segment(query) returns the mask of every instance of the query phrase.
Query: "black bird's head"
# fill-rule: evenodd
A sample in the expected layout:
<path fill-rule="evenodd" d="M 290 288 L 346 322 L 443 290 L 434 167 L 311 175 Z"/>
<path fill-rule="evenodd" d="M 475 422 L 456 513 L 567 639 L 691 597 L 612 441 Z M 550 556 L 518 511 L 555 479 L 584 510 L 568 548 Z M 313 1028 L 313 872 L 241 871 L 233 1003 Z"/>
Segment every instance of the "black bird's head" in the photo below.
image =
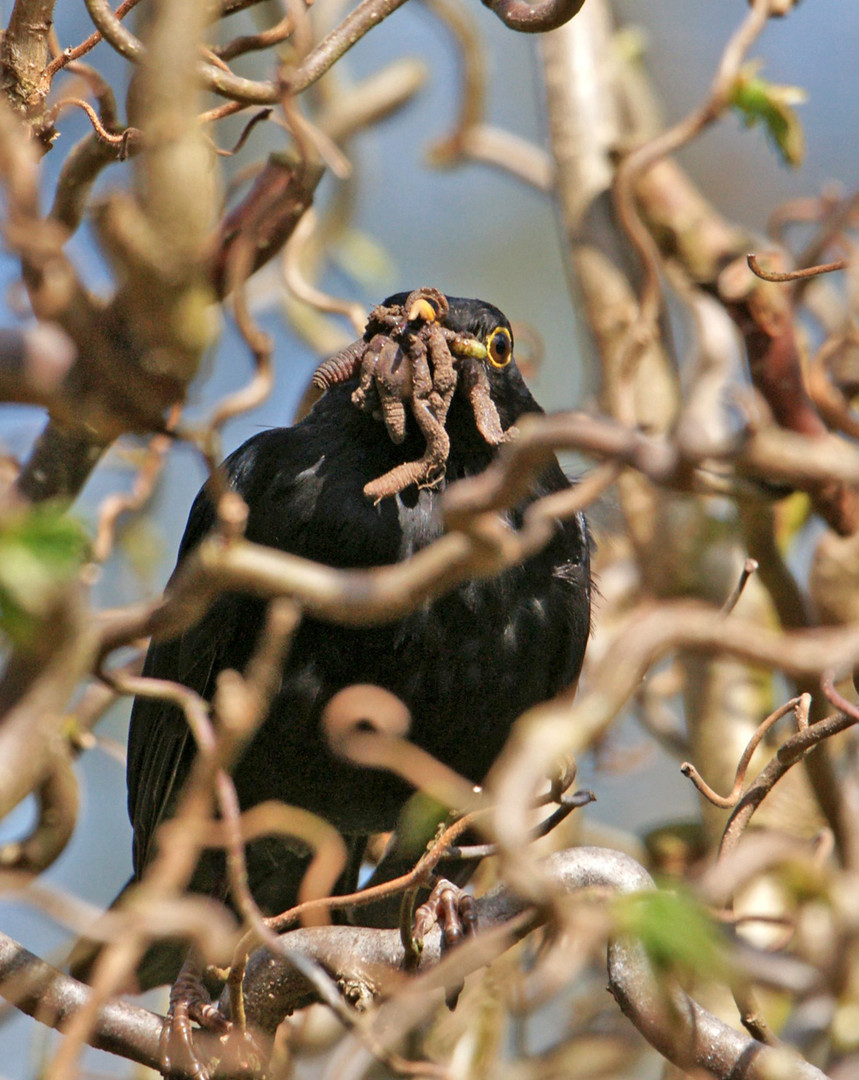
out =
<path fill-rule="evenodd" d="M 513 334 L 509 321 L 499 309 L 483 300 L 448 297 L 435 288 L 425 287 L 392 295 L 371 311 L 363 338 L 322 363 L 313 376 L 313 387 L 318 391 L 349 383 L 349 401 L 361 412 L 383 422 L 392 446 L 400 448 L 401 462 L 364 486 L 364 495 L 378 502 L 415 484 L 420 488 L 434 487 L 456 463 L 468 469 L 483 468 L 499 446 L 517 437 L 517 422 L 524 414 L 542 411 L 529 392 L 515 362 Z M 422 438 L 425 448 L 421 457 L 412 457 L 416 441 Z M 343 394 L 331 404 L 336 410 L 343 400 Z"/>
<path fill-rule="evenodd" d="M 440 313 L 439 321 L 445 328 L 470 339 L 470 346 L 452 347 L 461 374 L 471 366 L 479 365 L 485 373 L 502 425 L 506 429 L 525 413 L 543 411 L 531 395 L 517 366 L 514 353 L 514 337 L 510 321 L 499 308 L 484 300 L 446 295 L 448 310 Z M 399 292 L 384 300 L 382 307 L 403 306 L 411 293 Z M 454 401 L 465 396 L 461 378 Z"/>

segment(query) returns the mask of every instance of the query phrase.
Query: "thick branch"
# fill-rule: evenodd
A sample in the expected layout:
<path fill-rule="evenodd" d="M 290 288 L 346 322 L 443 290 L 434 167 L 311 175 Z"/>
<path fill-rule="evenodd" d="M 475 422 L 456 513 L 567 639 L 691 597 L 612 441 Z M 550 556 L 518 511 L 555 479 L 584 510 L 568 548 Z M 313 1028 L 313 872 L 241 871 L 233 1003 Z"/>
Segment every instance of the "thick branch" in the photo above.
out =
<path fill-rule="evenodd" d="M 46 963 L 4 934 L 0 933 L 0 994 L 21 1011 L 57 1029 L 62 1029 L 70 1017 L 84 1007 L 92 992 L 88 987 Z M 163 1018 L 142 1008 L 119 1001 L 112 1001 L 101 1008 L 91 1041 L 91 1045 L 155 1069 L 159 1068 L 161 1058 L 160 1047 Z"/>
<path fill-rule="evenodd" d="M 670 1007 L 640 945 L 629 941 L 612 942 L 608 952 L 609 989 L 630 1021 L 666 1058 L 686 1069 L 702 1068 L 718 1077 L 751 1080 L 768 1076 L 776 1063 L 774 1052 L 748 1036 L 729 1027 L 678 990 Z M 308 983 L 289 961 L 290 954 L 315 961 L 339 984 L 357 996 L 384 994 L 384 968 L 393 973 L 402 970 L 404 954 L 399 931 L 340 927 L 301 929 L 284 936 L 288 953 L 277 958 L 261 950 L 253 956 L 247 973 L 246 1008 L 254 1023 L 271 1032 L 290 1011 L 316 998 Z M 481 933 L 440 964 L 440 934 L 435 930 L 426 940 L 420 963 L 421 978 L 380 1010 L 370 1027 L 370 1039 L 383 1032 L 387 1046 L 407 1033 L 409 1027 L 426 1016 L 426 995 L 485 965 L 541 922 L 537 915 L 521 922 L 527 906 L 503 884 L 477 902 Z M 541 867 L 555 893 L 572 894 L 587 889 L 608 889 L 622 894 L 654 889 L 652 879 L 635 860 L 619 852 L 594 847 L 566 850 L 549 858 Z M 780 1075 L 793 1080 L 822 1080 L 823 1073 L 800 1059 L 785 1062 L 779 1055 Z M 424 1007 L 415 1010 L 408 1006 L 417 997 Z"/>
<path fill-rule="evenodd" d="M 525 0 L 482 0 L 485 6 L 494 12 L 508 28 L 521 32 L 532 33 L 542 33 L 556 29 L 568 22 L 579 12 L 585 0 L 539 0 L 535 4 Z"/>
<path fill-rule="evenodd" d="M 0 47 L 0 70 L 2 74 L 2 87 L 14 109 L 33 123 L 35 133 L 48 147 L 53 137 L 52 127 L 41 130 L 45 102 L 51 85 L 45 74 L 49 51 L 49 36 L 53 22 L 54 0 L 15 0 L 11 17 Z"/>
<path fill-rule="evenodd" d="M 278 957 L 260 949 L 251 959 L 245 982 L 245 1006 L 249 1023 L 271 1033 L 285 1016 L 318 997 L 290 959 L 290 955 L 305 969 L 308 961 L 318 966 L 341 987 L 358 996 L 362 986 L 373 997 L 384 993 L 383 970 L 390 972 L 400 992 L 364 1026 L 364 1035 L 382 1044 L 401 1037 L 425 1014 L 426 995 L 438 992 L 447 981 L 484 966 L 540 922 L 538 916 L 527 917 L 525 904 L 504 885 L 477 901 L 481 933 L 440 964 L 440 936 L 437 928 L 428 935 L 422 954 L 418 979 L 402 990 L 403 948 L 398 931 L 340 927 L 316 927 L 293 931 L 282 938 L 287 951 Z M 608 952 L 609 987 L 627 1017 L 665 1057 L 683 1067 L 705 1069 L 716 1077 L 764 1080 L 777 1064 L 779 1076 L 792 1080 L 823 1080 L 823 1074 L 801 1059 L 790 1060 L 728 1026 L 677 990 L 670 1008 L 642 948 L 632 941 L 612 942 Z M 89 989 L 46 964 L 6 937 L 0 934 L 0 982 L 4 996 L 22 1010 L 55 1027 L 64 1027 L 89 998 Z M 608 849 L 582 848 L 559 852 L 540 866 L 557 894 L 596 888 L 631 893 L 654 888 L 649 875 L 630 857 Z M 93 1045 L 157 1068 L 162 1018 L 139 1008 L 112 1001 L 101 1010 L 90 1040 Z M 214 1047 L 197 1034 L 198 1048 L 204 1052 Z M 228 1066 L 223 1062 L 215 1075 L 223 1075 Z M 424 1007 L 409 1008 L 416 1001 Z"/>

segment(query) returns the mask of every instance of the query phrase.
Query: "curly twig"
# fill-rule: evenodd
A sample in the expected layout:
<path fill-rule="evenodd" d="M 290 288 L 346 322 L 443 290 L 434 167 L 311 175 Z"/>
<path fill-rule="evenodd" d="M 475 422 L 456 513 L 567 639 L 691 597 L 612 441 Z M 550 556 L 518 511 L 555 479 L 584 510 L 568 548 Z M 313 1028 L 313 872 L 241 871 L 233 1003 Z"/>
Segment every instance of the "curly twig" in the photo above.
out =
<path fill-rule="evenodd" d="M 765 281 L 779 283 L 802 280 L 845 269 L 849 266 L 849 259 L 840 259 L 827 263 L 784 272 L 767 271 L 760 267 L 756 254 L 750 253 L 747 257 L 747 264 L 755 275 Z"/>
<path fill-rule="evenodd" d="M 152 496 L 165 463 L 168 451 L 173 441 L 168 435 L 155 435 L 144 452 L 143 460 L 135 478 L 131 491 L 127 493 L 115 493 L 104 499 L 99 508 L 96 535 L 92 547 L 92 557 L 97 562 L 105 562 L 109 557 L 114 545 L 117 522 L 121 515 L 140 511 L 144 508 Z"/>
<path fill-rule="evenodd" d="M 688 762 L 684 762 L 680 768 L 681 773 L 692 781 L 700 793 L 714 805 L 722 809 L 731 809 L 736 806 L 742 792 L 747 770 L 754 753 L 767 731 L 780 719 L 792 711 L 796 711 L 802 700 L 797 697 L 790 700 L 771 713 L 757 728 L 748 743 L 742 754 L 735 773 L 735 780 L 731 791 L 728 796 L 720 796 L 705 782 L 694 766 Z"/>
<path fill-rule="evenodd" d="M 140 137 L 140 129 L 129 127 L 116 134 L 112 133 L 104 127 L 95 111 L 89 103 L 81 99 L 70 97 L 66 97 L 57 103 L 55 111 L 58 112 L 66 106 L 74 106 L 83 110 L 87 115 L 97 136 L 103 141 L 120 149 L 120 157 L 126 156 L 128 143 L 134 137 Z"/>

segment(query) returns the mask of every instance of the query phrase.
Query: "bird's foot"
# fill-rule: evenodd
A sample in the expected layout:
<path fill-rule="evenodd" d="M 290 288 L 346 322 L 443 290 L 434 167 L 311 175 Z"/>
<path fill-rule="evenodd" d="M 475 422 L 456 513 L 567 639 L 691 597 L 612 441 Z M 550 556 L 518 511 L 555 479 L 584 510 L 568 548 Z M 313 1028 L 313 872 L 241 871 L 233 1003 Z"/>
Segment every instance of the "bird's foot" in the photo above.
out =
<path fill-rule="evenodd" d="M 413 936 L 419 944 L 430 930 L 437 922 L 442 932 L 443 948 L 448 949 L 459 942 L 465 936 L 471 936 L 476 932 L 477 924 L 476 908 L 474 898 L 459 887 L 446 879 L 439 879 L 427 900 L 415 910 Z"/>
<path fill-rule="evenodd" d="M 442 950 L 447 951 L 465 937 L 473 936 L 477 930 L 477 915 L 474 897 L 446 879 L 439 879 L 434 887 L 427 901 L 416 909 L 412 932 L 415 943 L 420 947 L 426 935 L 436 923 L 442 931 Z M 455 1007 L 462 988 L 462 982 L 446 990 L 446 1003 L 451 1010 Z"/>
<path fill-rule="evenodd" d="M 171 991 L 170 998 L 170 1009 L 162 1030 L 160 1045 L 161 1073 L 166 1078 L 189 1077 L 193 1080 L 209 1080 L 211 1073 L 196 1051 L 193 1041 L 194 1022 L 202 1029 L 224 1035 L 231 1030 L 232 1024 L 211 1002 L 202 982 L 198 971 L 187 963 L 180 973 Z"/>

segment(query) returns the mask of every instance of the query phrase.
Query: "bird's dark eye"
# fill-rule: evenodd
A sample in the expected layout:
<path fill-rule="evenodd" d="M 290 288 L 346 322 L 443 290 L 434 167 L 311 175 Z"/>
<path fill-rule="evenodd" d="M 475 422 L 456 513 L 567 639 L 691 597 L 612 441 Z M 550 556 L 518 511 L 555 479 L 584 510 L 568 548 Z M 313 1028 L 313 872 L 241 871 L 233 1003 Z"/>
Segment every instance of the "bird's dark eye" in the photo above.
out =
<path fill-rule="evenodd" d="M 489 336 L 486 343 L 488 357 L 492 365 L 497 368 L 504 368 L 510 363 L 513 353 L 513 346 L 511 334 L 506 327 L 496 327 Z"/>

